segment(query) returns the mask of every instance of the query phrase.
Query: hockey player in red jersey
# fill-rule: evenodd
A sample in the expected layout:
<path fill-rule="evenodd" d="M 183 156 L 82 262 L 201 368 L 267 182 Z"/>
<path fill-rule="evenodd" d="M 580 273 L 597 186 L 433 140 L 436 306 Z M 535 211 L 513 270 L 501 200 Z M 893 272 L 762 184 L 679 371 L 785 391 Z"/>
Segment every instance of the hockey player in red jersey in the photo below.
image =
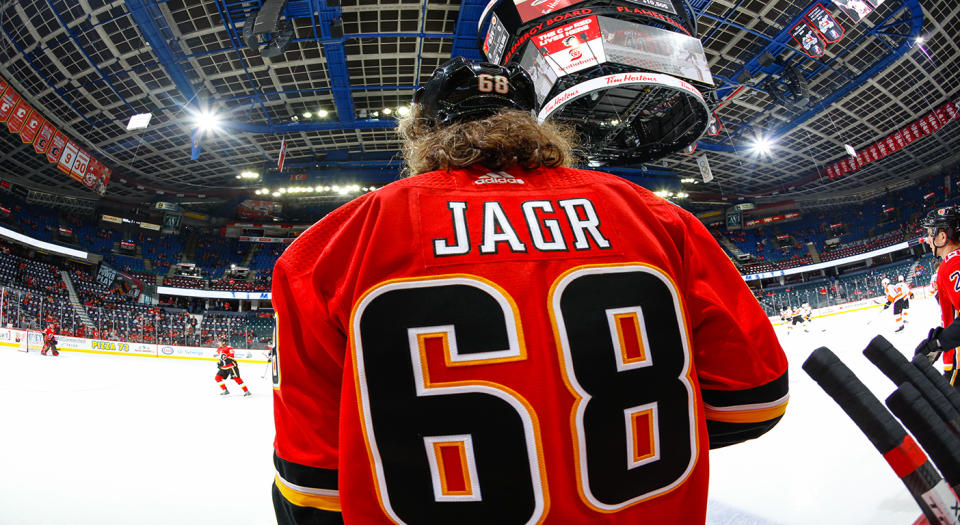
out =
<path fill-rule="evenodd" d="M 239 366 L 235 358 L 235 354 L 233 348 L 226 344 L 225 340 L 221 339 L 217 348 L 218 366 L 218 372 L 215 378 L 222 391 L 220 395 L 229 395 L 229 392 L 224 381 L 232 376 L 235 381 L 242 389 L 245 396 L 250 396 L 251 394 L 248 388 L 244 383 L 239 373 Z"/>
<path fill-rule="evenodd" d="M 934 256 L 943 259 L 937 270 L 935 281 L 941 313 L 941 325 L 930 330 L 927 339 L 919 344 L 915 353 L 927 355 L 933 363 L 942 354 L 945 378 L 956 388 L 960 386 L 956 380 L 958 367 L 956 349 L 960 344 L 960 323 L 953 322 L 960 311 L 960 211 L 955 205 L 930 211 L 920 224 L 927 231 L 926 242 L 933 252 Z"/>
<path fill-rule="evenodd" d="M 536 100 L 530 77 L 519 67 L 467 62 L 458 57 L 442 65 L 416 94 L 411 115 L 400 126 L 410 176 L 345 204 L 306 231 L 287 249 L 275 267 L 272 291 L 278 326 L 274 408 L 276 426 L 274 503 L 279 524 L 471 524 L 704 523 L 708 482 L 708 450 L 759 437 L 783 416 L 788 398 L 787 361 L 764 311 L 709 232 L 693 215 L 631 183 L 609 174 L 566 168 L 572 161 L 569 134 L 530 115 Z"/>
<path fill-rule="evenodd" d="M 47 351 L 51 351 L 53 356 L 58 356 L 59 352 L 57 348 L 56 332 L 55 326 L 49 323 L 43 331 L 43 346 L 41 351 L 41 355 L 47 355 Z"/>

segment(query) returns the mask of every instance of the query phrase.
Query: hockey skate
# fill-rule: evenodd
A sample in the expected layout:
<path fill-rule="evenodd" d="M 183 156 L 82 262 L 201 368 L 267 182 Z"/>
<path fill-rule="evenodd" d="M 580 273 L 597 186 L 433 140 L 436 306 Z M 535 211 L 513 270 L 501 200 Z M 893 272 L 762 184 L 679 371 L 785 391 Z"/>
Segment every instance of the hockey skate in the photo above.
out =
<path fill-rule="evenodd" d="M 900 326 L 893 331 L 895 332 L 899 332 L 903 330 L 904 330 L 904 325 L 900 325 Z"/>
<path fill-rule="evenodd" d="M 253 394 L 248 390 L 244 392 L 243 396 L 246 397 L 250 396 Z"/>
<path fill-rule="evenodd" d="M 225 389 L 219 394 L 222 396 L 224 396 L 229 395 L 229 391 Z"/>

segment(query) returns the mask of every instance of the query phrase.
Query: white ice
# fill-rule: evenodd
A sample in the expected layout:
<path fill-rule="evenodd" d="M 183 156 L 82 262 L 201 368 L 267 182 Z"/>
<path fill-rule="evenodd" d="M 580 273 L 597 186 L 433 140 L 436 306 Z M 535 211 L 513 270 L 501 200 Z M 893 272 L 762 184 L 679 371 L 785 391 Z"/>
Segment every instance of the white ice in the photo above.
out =
<path fill-rule="evenodd" d="M 217 396 L 213 362 L 67 353 L 55 358 L 3 349 L 0 358 L 0 525 L 127 525 L 225 523 L 236 525 L 275 523 L 269 491 L 272 480 L 272 392 L 262 364 L 241 364 L 243 375 L 254 395 L 244 399 L 231 379 L 231 396 Z M 801 369 L 802 362 L 817 346 L 829 346 L 882 401 L 894 387 L 860 352 L 875 334 L 883 334 L 908 356 L 939 318 L 933 299 L 915 299 L 906 330 L 893 334 L 892 311 L 876 308 L 815 319 L 807 333 L 776 328 L 790 360 L 791 398 L 787 413 L 779 425 L 758 440 L 711 452 L 709 525 L 910 524 L 921 513 L 903 485 L 856 426 Z"/>

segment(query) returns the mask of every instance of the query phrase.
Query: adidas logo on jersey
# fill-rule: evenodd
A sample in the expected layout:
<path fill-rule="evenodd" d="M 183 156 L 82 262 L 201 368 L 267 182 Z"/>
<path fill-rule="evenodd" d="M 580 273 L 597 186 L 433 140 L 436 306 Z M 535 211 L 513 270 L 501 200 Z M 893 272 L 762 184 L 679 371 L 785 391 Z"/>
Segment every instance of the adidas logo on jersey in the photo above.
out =
<path fill-rule="evenodd" d="M 490 172 L 477 178 L 474 182 L 474 184 L 525 184 L 525 181 L 519 178 L 513 176 L 505 172 L 501 171 L 496 173 Z"/>

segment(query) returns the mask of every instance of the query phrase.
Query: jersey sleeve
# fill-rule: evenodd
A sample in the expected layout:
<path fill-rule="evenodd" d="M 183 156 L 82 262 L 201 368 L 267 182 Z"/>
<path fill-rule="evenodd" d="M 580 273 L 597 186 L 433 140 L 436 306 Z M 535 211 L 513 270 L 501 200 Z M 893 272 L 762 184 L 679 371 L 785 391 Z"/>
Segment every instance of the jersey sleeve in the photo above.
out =
<path fill-rule="evenodd" d="M 690 323 L 694 361 L 701 389 L 711 448 L 727 446 L 760 436 L 774 426 L 784 414 L 788 399 L 787 359 L 778 341 L 772 326 L 761 307 L 736 269 L 703 225 L 691 215 L 683 211 L 687 229 L 683 250 L 684 279 L 683 292 Z"/>
<path fill-rule="evenodd" d="M 338 455 L 339 401 L 342 378 L 342 360 L 346 339 L 326 314 L 324 304 L 313 291 L 311 272 L 303 267 L 292 272 L 282 257 L 274 269 L 272 296 L 277 322 L 276 361 L 274 375 L 274 416 L 276 428 L 274 461 L 276 473 L 272 489 L 275 512 L 279 525 L 328 524 L 342 524 L 338 486 Z M 295 260 L 295 267 L 303 263 Z"/>

